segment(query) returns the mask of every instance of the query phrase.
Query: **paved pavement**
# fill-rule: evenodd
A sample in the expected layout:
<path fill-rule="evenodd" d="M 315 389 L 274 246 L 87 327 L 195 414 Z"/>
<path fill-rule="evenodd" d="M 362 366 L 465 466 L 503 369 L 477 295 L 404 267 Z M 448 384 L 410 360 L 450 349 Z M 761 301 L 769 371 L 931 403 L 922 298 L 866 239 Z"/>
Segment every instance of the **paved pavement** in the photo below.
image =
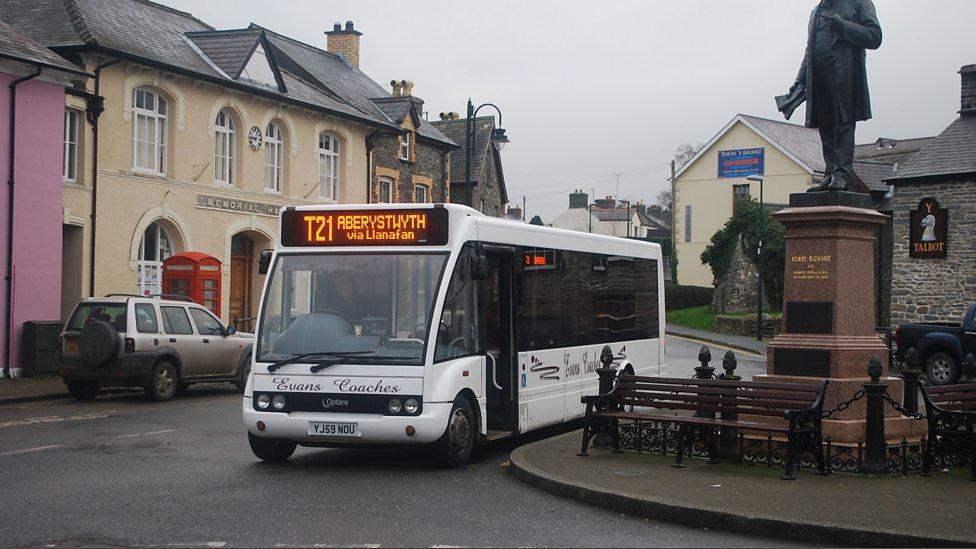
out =
<path fill-rule="evenodd" d="M 20 378 L 10 379 L 0 378 L 0 404 L 55 398 L 65 398 L 69 396 L 65 385 L 59 377 L 53 376 L 41 376 L 33 378 Z"/>
<path fill-rule="evenodd" d="M 482 448 L 471 465 L 461 470 L 441 470 L 421 451 L 299 449 L 291 462 L 281 466 L 258 463 L 248 448 L 241 423 L 240 398 L 228 384 L 195 387 L 168 403 L 149 403 L 135 392 L 83 402 L 68 399 L 0 405 L 0 484 L 4 498 L 0 511 L 0 546 L 156 545 L 303 546 L 318 544 L 405 546 L 457 545 L 466 546 L 780 546 L 781 540 L 678 525 L 620 513 L 557 497 L 520 482 L 508 474 L 509 454 L 520 445 L 564 432 L 565 428 Z M 672 374 L 690 375 L 699 345 L 673 339 L 669 350 Z"/>
<path fill-rule="evenodd" d="M 976 546 L 976 524 L 969 515 L 976 506 L 976 492 L 965 468 L 927 478 L 914 475 L 906 477 L 874 478 L 837 474 L 821 478 L 811 471 L 798 471 L 796 482 L 780 481 L 782 469 L 732 464 L 709 465 L 706 460 L 686 460 L 686 469 L 672 469 L 673 457 L 625 452 L 617 455 L 605 450 L 590 450 L 590 457 L 578 458 L 580 431 L 521 446 L 512 453 L 512 470 L 518 478 L 554 493 L 611 509 L 693 525 L 705 524 L 734 531 L 779 536 L 816 543 L 876 546 Z"/>

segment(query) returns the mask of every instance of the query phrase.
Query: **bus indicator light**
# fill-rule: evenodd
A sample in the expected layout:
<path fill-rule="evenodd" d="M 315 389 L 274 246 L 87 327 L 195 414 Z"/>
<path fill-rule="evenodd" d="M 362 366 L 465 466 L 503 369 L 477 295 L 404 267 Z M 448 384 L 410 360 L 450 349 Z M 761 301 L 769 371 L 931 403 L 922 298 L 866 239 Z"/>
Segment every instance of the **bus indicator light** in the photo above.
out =
<path fill-rule="evenodd" d="M 447 243 L 448 220 L 447 211 L 442 208 L 426 209 L 374 210 L 346 211 L 301 211 L 289 210 L 282 214 L 282 245 L 287 246 L 361 246 L 384 245 L 443 245 Z"/>

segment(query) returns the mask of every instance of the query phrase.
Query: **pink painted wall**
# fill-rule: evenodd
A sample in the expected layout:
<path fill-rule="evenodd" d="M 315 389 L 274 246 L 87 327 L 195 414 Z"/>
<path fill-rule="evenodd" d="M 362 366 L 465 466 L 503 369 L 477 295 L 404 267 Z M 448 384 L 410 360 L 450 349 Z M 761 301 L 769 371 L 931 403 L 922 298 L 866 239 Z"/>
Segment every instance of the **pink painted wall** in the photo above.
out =
<path fill-rule="evenodd" d="M 63 86 L 36 79 L 19 84 L 17 90 L 13 277 L 11 369 L 22 368 L 21 341 L 23 323 L 32 320 L 58 320 L 60 315 L 62 212 L 62 150 L 65 95 Z M 0 194 L 0 354 L 5 343 L 5 283 L 7 246 L 9 158 L 9 126 L 10 82 L 20 76 L 0 73 L 0 172 L 4 180 Z"/>

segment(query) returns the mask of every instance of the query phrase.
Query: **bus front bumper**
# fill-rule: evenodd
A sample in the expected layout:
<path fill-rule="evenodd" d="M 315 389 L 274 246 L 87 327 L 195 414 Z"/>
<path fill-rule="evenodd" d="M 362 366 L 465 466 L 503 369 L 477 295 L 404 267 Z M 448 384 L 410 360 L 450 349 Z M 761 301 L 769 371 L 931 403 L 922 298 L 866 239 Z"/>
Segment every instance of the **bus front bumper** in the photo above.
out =
<path fill-rule="evenodd" d="M 243 419 L 248 432 L 259 437 L 293 440 L 301 444 L 328 446 L 332 444 L 340 445 L 371 444 L 423 444 L 435 442 L 445 433 L 452 403 L 423 403 L 422 413 L 418 416 L 387 416 L 369 414 L 293 412 L 288 413 L 256 411 L 253 407 L 253 400 L 246 396 L 243 400 Z M 309 435 L 311 422 L 340 423 L 356 423 L 358 436 L 325 436 Z M 258 428 L 258 421 L 263 422 L 264 430 Z M 407 433 L 412 426 L 414 432 L 412 436 Z"/>

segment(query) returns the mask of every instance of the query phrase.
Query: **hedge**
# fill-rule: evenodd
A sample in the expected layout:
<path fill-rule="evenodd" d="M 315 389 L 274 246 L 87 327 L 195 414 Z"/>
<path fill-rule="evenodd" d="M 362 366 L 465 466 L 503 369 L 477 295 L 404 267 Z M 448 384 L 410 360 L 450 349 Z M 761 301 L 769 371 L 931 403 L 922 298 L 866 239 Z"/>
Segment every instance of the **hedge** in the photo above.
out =
<path fill-rule="evenodd" d="M 703 306 L 711 304 L 714 292 L 714 288 L 708 287 L 686 286 L 670 283 L 666 283 L 665 288 L 665 293 L 666 309 L 669 311 Z"/>

